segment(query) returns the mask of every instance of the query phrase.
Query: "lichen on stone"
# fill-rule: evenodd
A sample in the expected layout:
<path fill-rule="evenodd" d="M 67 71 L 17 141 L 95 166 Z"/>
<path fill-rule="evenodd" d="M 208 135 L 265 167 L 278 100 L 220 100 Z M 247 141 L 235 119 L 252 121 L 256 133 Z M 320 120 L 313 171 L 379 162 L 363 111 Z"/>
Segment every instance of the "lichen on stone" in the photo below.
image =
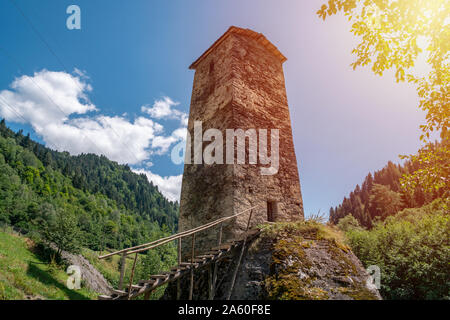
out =
<path fill-rule="evenodd" d="M 270 238 L 273 244 L 272 251 L 272 259 L 270 267 L 270 273 L 265 279 L 264 284 L 268 299 L 297 300 L 352 299 L 379 299 L 379 294 L 366 286 L 367 275 L 361 264 L 346 244 L 344 236 L 337 230 L 331 226 L 324 225 L 316 221 L 302 221 L 300 222 L 283 222 L 260 226 L 262 230 L 261 238 Z"/>
<path fill-rule="evenodd" d="M 380 299 L 378 291 L 366 283 L 369 277 L 362 264 L 346 245 L 344 236 L 334 228 L 314 221 L 288 223 L 284 222 L 271 223 L 259 226 L 262 231 L 257 238 L 247 243 L 245 251 L 240 262 L 241 247 L 235 250 L 218 264 L 218 278 L 215 299 L 226 299 L 229 293 L 231 282 L 231 273 L 239 267 L 231 298 L 237 300 L 265 300 L 269 299 L 284 300 L 361 300 Z M 207 299 L 208 287 L 208 271 L 206 267 L 195 273 L 195 299 Z M 188 288 L 190 279 L 188 275 L 182 279 Z M 175 297 L 176 288 L 175 283 L 172 287 L 172 297 Z M 184 298 L 188 295 L 184 292 Z"/>
<path fill-rule="evenodd" d="M 264 224 L 259 226 L 264 236 L 273 238 L 277 236 L 286 235 L 298 235 L 310 240 L 328 240 L 333 241 L 335 245 L 346 251 L 351 250 L 346 243 L 345 236 L 333 225 L 323 224 L 314 220 L 308 220 L 304 221 L 288 222 L 280 222 L 268 224 Z"/>
<path fill-rule="evenodd" d="M 299 274 L 303 268 L 310 268 L 310 264 L 303 249 L 308 243 L 300 236 L 295 236 L 291 238 L 282 238 L 274 244 L 272 257 L 273 261 L 271 268 L 274 274 L 266 278 L 265 284 L 269 299 L 286 300 L 299 300 L 322 299 L 327 299 L 328 295 L 324 290 L 310 286 L 312 278 L 303 273 Z"/>

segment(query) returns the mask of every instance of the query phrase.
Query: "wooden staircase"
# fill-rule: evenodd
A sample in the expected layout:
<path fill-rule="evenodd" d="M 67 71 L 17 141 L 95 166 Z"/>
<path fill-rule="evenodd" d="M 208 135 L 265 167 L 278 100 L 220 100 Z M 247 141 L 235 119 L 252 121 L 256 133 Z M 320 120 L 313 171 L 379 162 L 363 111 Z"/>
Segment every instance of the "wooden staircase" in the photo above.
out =
<path fill-rule="evenodd" d="M 234 249 L 240 247 L 242 248 L 238 264 L 233 277 L 232 288 L 233 288 L 236 275 L 245 246 L 246 242 L 250 241 L 260 234 L 260 229 L 249 229 L 252 215 L 251 210 L 247 225 L 247 230 L 237 239 L 226 243 L 222 243 L 222 224 L 226 221 L 235 218 L 248 210 L 236 215 L 219 219 L 215 221 L 193 229 L 181 233 L 146 244 L 122 250 L 99 257 L 101 259 L 117 254 L 122 254 L 122 262 L 121 279 L 119 287 L 121 287 L 124 274 L 126 258 L 128 254 L 135 254 L 134 262 L 129 285 L 122 290 L 121 288 L 112 290 L 111 295 L 99 295 L 98 300 L 129 300 L 144 294 L 144 299 L 148 299 L 150 295 L 156 288 L 173 281 L 177 280 L 190 273 L 190 287 L 189 298 L 192 299 L 194 270 L 206 266 L 210 264 L 214 264 L 214 274 L 209 274 L 210 291 L 209 296 L 212 300 L 215 290 L 215 284 L 217 276 L 217 267 L 216 263 L 229 254 Z M 178 239 L 178 264 L 166 272 L 150 276 L 148 280 L 141 280 L 134 284 L 133 279 L 138 253 L 151 249 L 177 239 Z M 218 246 L 212 248 L 198 255 L 194 255 L 195 234 L 210 228 L 220 224 L 220 229 L 218 237 Z M 181 238 L 192 236 L 192 254 L 188 262 L 181 262 Z M 177 297 L 181 294 L 178 280 L 177 290 Z"/>

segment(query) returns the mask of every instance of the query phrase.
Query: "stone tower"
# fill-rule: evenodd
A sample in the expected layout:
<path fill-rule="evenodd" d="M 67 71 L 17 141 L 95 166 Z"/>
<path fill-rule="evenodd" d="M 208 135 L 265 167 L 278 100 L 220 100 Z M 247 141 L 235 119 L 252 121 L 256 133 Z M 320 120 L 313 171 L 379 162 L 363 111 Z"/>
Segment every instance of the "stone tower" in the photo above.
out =
<path fill-rule="evenodd" d="M 190 150 L 195 150 L 194 125 L 196 121 L 202 121 L 202 133 L 211 128 L 221 130 L 225 148 L 226 129 L 241 129 L 245 131 L 249 129 L 267 129 L 267 144 L 270 150 L 273 129 L 279 129 L 279 164 L 277 173 L 270 175 L 261 175 L 261 168 L 268 167 L 267 163 L 249 164 L 249 153 L 253 150 L 249 145 L 250 138 L 244 139 L 246 155 L 245 164 L 225 164 L 225 150 L 223 164 L 207 164 L 194 161 L 194 152 L 187 156 L 184 171 L 182 185 L 179 226 L 180 231 L 190 229 L 222 217 L 233 215 L 254 206 L 258 206 L 253 212 L 252 225 L 270 221 L 287 221 L 303 219 L 303 206 L 296 157 L 294 149 L 290 117 L 282 65 L 286 59 L 273 44 L 261 34 L 248 29 L 230 27 L 219 39 L 189 67 L 195 71 L 188 127 L 191 140 Z M 224 226 L 224 240 L 236 238 L 246 227 L 249 212 Z M 206 234 L 201 233 L 197 237 L 197 246 L 209 248 L 216 243 L 217 232 Z M 203 142 L 200 151 L 211 142 Z"/>

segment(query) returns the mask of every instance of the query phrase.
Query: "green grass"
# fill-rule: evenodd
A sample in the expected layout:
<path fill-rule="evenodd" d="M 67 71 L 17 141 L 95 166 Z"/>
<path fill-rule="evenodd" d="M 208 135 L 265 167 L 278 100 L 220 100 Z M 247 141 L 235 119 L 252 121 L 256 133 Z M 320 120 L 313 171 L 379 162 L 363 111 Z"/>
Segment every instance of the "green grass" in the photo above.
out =
<path fill-rule="evenodd" d="M 34 252 L 32 242 L 26 238 L 7 231 L 0 231 L 0 300 L 29 299 L 81 300 L 90 299 L 95 299 L 97 294 L 85 288 L 77 290 L 71 290 L 67 288 L 66 283 L 68 276 L 62 267 L 54 267 Z"/>
<path fill-rule="evenodd" d="M 330 224 L 325 224 L 312 218 L 304 221 L 286 222 L 279 222 L 270 224 L 266 224 L 258 226 L 261 230 L 263 235 L 270 238 L 285 237 L 290 235 L 295 236 L 295 235 L 310 239 L 319 240 L 327 240 L 332 242 L 344 251 L 348 251 L 349 249 L 346 238 L 342 231 L 335 226 Z"/>
<path fill-rule="evenodd" d="M 119 266 L 119 262 L 121 257 L 118 255 L 112 256 L 108 258 L 100 260 L 97 256 L 108 253 L 104 251 L 102 253 L 83 248 L 82 251 L 82 255 L 98 270 L 113 287 L 117 288 L 118 286 L 120 275 Z M 133 260 L 128 258 L 127 261 L 124 278 L 124 283 L 128 283 L 131 271 Z"/>

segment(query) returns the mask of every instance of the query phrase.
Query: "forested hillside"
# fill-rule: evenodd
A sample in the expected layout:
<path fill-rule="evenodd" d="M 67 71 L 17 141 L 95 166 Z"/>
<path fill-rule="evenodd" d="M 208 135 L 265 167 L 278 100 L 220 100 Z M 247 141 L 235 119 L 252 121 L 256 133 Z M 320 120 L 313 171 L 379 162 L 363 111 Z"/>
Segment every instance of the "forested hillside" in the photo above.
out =
<path fill-rule="evenodd" d="M 330 209 L 330 222 L 337 225 L 346 235 L 348 243 L 365 267 L 375 266 L 381 269 L 381 284 L 380 293 L 384 299 L 449 299 L 450 281 L 448 275 L 448 262 L 450 257 L 449 236 L 449 211 L 450 205 L 449 188 L 445 186 L 438 191 L 425 192 L 421 185 L 415 185 L 412 194 L 402 188 L 401 180 L 404 175 L 410 174 L 421 167 L 407 160 L 402 166 L 390 162 L 379 171 L 367 175 L 361 187 L 358 185 L 340 205 Z"/>
<path fill-rule="evenodd" d="M 361 186 L 358 184 L 348 197 L 344 197 L 343 201 L 339 206 L 330 208 L 330 222 L 337 224 L 339 220 L 349 214 L 356 218 L 361 226 L 369 228 L 373 226 L 373 222 L 377 219 L 383 219 L 396 213 L 405 208 L 415 208 L 420 207 L 442 196 L 446 190 L 443 188 L 438 192 L 428 193 L 423 190 L 420 185 L 415 188 L 413 194 L 406 192 L 401 188 L 400 181 L 403 175 L 411 173 L 419 169 L 418 165 L 408 161 L 403 165 L 398 165 L 389 161 L 387 165 L 381 170 L 368 174 Z"/>
<path fill-rule="evenodd" d="M 384 299 L 448 299 L 450 294 L 450 281 L 448 275 L 448 262 L 450 257 L 449 236 L 449 211 L 450 205 L 449 188 L 445 186 L 438 191 L 425 192 L 421 185 L 416 185 L 411 194 L 402 188 L 400 183 L 403 176 L 421 168 L 409 161 L 402 165 L 396 165 L 390 162 L 383 169 L 367 175 L 361 187 L 358 185 L 338 207 L 330 209 L 330 222 L 334 223 L 346 234 L 349 245 L 365 267 L 376 266 L 381 270 L 381 293 Z"/>
<path fill-rule="evenodd" d="M 101 250 L 105 248 L 121 248 L 138 244 L 154 239 L 177 229 L 178 203 L 169 202 L 145 176 L 133 173 L 128 166 L 120 165 L 103 157 L 90 154 L 86 155 L 72 156 L 65 152 L 54 151 L 32 140 L 20 132 L 16 133 L 8 129 L 3 119 L 0 123 L 0 224 L 9 224 L 26 232 L 40 234 L 56 241 L 55 236 L 66 236 L 74 241 L 64 241 L 60 239 L 62 248 L 70 250 L 82 246 L 88 247 L 94 250 Z"/>

